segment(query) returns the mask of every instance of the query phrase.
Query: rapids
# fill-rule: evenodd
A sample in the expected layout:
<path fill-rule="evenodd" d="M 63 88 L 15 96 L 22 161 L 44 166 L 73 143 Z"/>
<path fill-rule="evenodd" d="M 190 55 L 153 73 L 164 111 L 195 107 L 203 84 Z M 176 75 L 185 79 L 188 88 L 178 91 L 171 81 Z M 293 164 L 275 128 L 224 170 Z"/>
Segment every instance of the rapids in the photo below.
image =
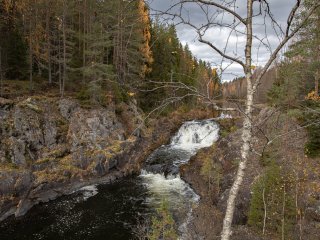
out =
<path fill-rule="evenodd" d="M 126 178 L 111 184 L 87 186 L 72 194 L 47 203 L 40 204 L 34 207 L 23 217 L 18 219 L 10 218 L 0 224 L 0 239 L 29 240 L 45 239 L 50 240 L 88 239 L 97 240 L 125 240 L 134 239 L 137 234 L 135 230 L 140 224 L 140 219 L 148 219 L 154 214 L 155 210 L 164 199 L 168 202 L 169 207 L 178 226 L 180 238 L 184 240 L 188 222 L 192 217 L 192 210 L 199 200 L 199 196 L 193 191 L 191 187 L 179 177 L 179 166 L 188 161 L 199 149 L 210 146 L 218 139 L 219 125 L 213 120 L 204 120 L 202 121 L 192 121 L 184 123 L 168 145 L 162 146 L 152 153 L 148 158 L 140 176 Z"/>

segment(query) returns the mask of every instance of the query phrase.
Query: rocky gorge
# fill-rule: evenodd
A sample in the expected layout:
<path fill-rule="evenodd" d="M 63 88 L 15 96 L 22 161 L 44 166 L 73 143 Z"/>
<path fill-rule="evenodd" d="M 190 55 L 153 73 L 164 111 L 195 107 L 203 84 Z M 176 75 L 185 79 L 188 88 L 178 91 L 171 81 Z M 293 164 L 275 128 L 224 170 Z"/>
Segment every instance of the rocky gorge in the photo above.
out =
<path fill-rule="evenodd" d="M 91 108 L 83 107 L 77 100 L 70 98 L 55 98 L 33 97 L 14 101 L 6 99 L 0 99 L 0 120 L 1 124 L 0 133 L 0 221 L 12 215 L 18 217 L 23 215 L 36 204 L 53 200 L 60 196 L 72 193 L 87 185 L 112 182 L 116 179 L 133 174 L 139 173 L 142 163 L 151 151 L 168 141 L 170 136 L 184 120 L 191 119 L 196 115 L 205 119 L 206 113 L 173 114 L 169 117 L 159 119 L 147 128 L 143 124 L 142 114 L 133 102 L 117 106 L 113 104 L 103 107 L 95 107 Z"/>
<path fill-rule="evenodd" d="M 194 121 L 185 122 L 189 120 L 212 118 L 212 113 L 201 109 L 188 111 L 180 109 L 165 116 L 155 118 L 145 122 L 143 114 L 136 106 L 135 101 L 124 103 L 90 107 L 84 106 L 75 98 L 35 97 L 15 100 L 0 99 L 0 221 L 12 216 L 19 217 L 24 215 L 35 205 L 56 199 L 61 196 L 71 194 L 90 185 L 112 183 L 127 176 L 138 176 L 143 168 L 154 171 L 153 175 L 149 173 L 142 175 L 142 179 L 149 181 L 158 180 L 157 187 L 161 188 L 160 184 L 175 182 L 176 178 L 165 178 L 169 172 L 180 173 L 182 178 L 200 197 L 198 206 L 194 209 L 189 223 L 186 239 L 216 239 L 221 230 L 228 192 L 233 181 L 240 155 L 242 121 L 241 117 L 224 117 L 213 120 L 219 125 L 219 138 L 214 145 L 202 149 L 187 162 L 167 169 L 167 165 L 148 164 L 149 155 L 153 161 L 164 160 L 179 160 L 175 154 L 163 158 L 162 149 L 166 150 L 165 144 L 176 141 L 171 138 L 181 125 L 180 131 L 184 131 L 184 137 L 193 126 Z M 286 173 L 279 183 L 287 186 L 286 198 L 296 203 L 287 213 L 291 220 L 287 239 L 299 239 L 301 235 L 307 239 L 317 239 L 319 232 L 319 177 L 320 167 L 318 159 L 306 158 L 304 151 L 304 146 L 307 139 L 306 131 L 301 127 L 295 118 L 272 107 L 264 107 L 256 111 L 254 136 L 247 177 L 240 191 L 237 201 L 234 222 L 234 233 L 232 239 L 278 239 L 277 230 L 273 228 L 273 222 L 266 218 L 268 234 L 263 235 L 261 229 L 250 222 L 252 211 L 252 201 L 257 195 L 257 185 L 269 170 L 274 161 L 279 170 Z M 279 211 L 268 205 L 268 211 L 276 218 Z M 277 140 L 278 133 L 287 133 L 282 137 Z M 108 194 L 107 190 L 101 194 L 100 198 Z M 128 185 L 123 191 L 131 191 Z M 208 122 L 202 121 L 197 127 Z M 180 139 L 179 131 L 175 137 Z M 160 159 L 153 153 L 159 153 Z M 164 172 L 163 176 L 157 172 Z M 275 139 L 269 144 L 270 139 Z"/>

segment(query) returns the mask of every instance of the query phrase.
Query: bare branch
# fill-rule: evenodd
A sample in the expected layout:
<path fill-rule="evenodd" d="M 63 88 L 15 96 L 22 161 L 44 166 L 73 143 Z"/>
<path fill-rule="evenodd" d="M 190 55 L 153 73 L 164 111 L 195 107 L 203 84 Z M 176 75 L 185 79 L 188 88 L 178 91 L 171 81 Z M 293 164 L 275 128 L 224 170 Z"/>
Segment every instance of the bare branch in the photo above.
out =
<path fill-rule="evenodd" d="M 296 28 L 289 34 L 285 36 L 285 37 L 275 50 L 262 70 L 258 76 L 253 87 L 253 91 L 255 92 L 260 83 L 262 78 L 267 71 L 268 70 L 280 51 L 296 33 L 305 25 L 309 18 L 314 12 L 316 9 L 320 7 L 320 3 L 317 3 L 312 7 L 308 13 Z M 299 3 L 297 3 L 293 9 L 292 10 L 288 19 L 288 23 L 286 32 L 289 33 L 292 23 L 292 19 L 294 16 L 291 17 L 291 15 L 296 13 L 297 9 L 296 8 L 298 4 Z M 301 1 L 297 0 L 297 2 Z"/>
<path fill-rule="evenodd" d="M 208 5 L 214 6 L 218 8 L 219 9 L 223 10 L 227 12 L 236 18 L 245 25 L 246 25 L 246 20 L 243 18 L 237 13 L 235 11 L 228 8 L 227 7 L 213 1 L 203 0 L 187 0 L 185 1 L 181 1 L 184 2 L 198 2 Z"/>

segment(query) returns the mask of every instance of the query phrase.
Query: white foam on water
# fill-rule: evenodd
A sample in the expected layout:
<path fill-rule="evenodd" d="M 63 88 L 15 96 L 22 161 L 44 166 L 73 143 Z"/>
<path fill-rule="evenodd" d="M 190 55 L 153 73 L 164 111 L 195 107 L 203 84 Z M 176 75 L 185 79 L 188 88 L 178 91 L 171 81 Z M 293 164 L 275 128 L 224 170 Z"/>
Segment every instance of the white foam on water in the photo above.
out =
<path fill-rule="evenodd" d="M 98 190 L 97 185 L 90 185 L 88 186 L 82 187 L 82 188 L 78 190 L 81 191 L 83 195 L 83 200 L 85 201 L 90 198 L 98 194 Z"/>
<path fill-rule="evenodd" d="M 192 121 L 186 122 L 182 125 L 177 134 L 173 137 L 170 145 L 174 148 L 178 148 L 190 151 L 191 152 L 195 152 L 195 151 L 205 147 L 210 147 L 214 142 L 218 140 L 219 136 L 219 125 L 212 120 L 205 120 L 203 121 Z"/>
<path fill-rule="evenodd" d="M 200 197 L 195 193 L 189 185 L 180 178 L 180 175 L 173 176 L 173 175 L 164 176 L 164 174 L 158 174 L 150 173 L 144 170 L 142 170 L 140 177 L 144 179 L 144 183 L 150 192 L 154 194 L 153 197 L 156 203 L 161 203 L 162 199 L 166 199 L 175 201 L 177 197 L 188 197 L 190 201 L 195 202 L 199 201 Z"/>
<path fill-rule="evenodd" d="M 233 118 L 230 114 L 224 113 L 222 111 L 221 115 L 216 119 L 229 119 Z"/>
<path fill-rule="evenodd" d="M 200 198 L 187 183 L 182 180 L 179 175 L 174 176 L 172 175 L 165 176 L 164 174 L 159 174 L 148 172 L 143 169 L 140 176 L 143 180 L 143 182 L 151 194 L 151 196 L 147 199 L 147 203 L 153 206 L 159 205 L 164 198 L 170 205 L 171 209 L 180 211 L 184 209 L 185 215 L 183 221 L 179 227 L 179 231 L 181 234 L 179 239 L 186 239 L 188 225 L 192 218 L 192 208 L 199 202 Z M 168 150 L 177 151 L 180 149 L 190 153 L 185 160 L 177 160 L 172 163 L 178 166 L 189 161 L 190 157 L 196 153 L 201 148 L 209 147 L 219 139 L 219 125 L 213 120 L 204 120 L 202 121 L 190 121 L 183 124 L 177 133 L 172 139 L 170 144 Z M 224 118 L 229 116 L 220 116 Z"/>

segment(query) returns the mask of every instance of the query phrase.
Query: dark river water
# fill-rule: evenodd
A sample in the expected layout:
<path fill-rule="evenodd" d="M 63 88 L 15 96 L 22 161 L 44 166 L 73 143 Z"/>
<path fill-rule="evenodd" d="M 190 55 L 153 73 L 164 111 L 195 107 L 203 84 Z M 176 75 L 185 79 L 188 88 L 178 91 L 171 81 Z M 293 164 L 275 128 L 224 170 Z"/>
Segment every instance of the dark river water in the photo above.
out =
<path fill-rule="evenodd" d="M 142 219 L 139 213 L 143 213 L 145 219 L 153 210 L 145 203 L 145 199 L 150 195 L 146 186 L 143 185 L 141 177 L 127 178 L 112 184 L 97 186 L 98 194 L 89 198 L 89 196 L 96 193 L 91 191 L 81 191 L 72 195 L 66 196 L 50 202 L 36 206 L 30 210 L 28 214 L 20 219 L 16 220 L 12 218 L 6 221 L 0 225 L 0 240 L 30 240 L 45 239 L 52 240 L 63 239 L 67 240 L 86 239 L 106 240 L 104 239 L 117 240 L 126 240 L 135 238 L 133 232 L 138 220 L 141 221 Z"/>
<path fill-rule="evenodd" d="M 201 148 L 211 146 L 218 138 L 219 127 L 212 119 L 211 120 L 197 121 L 186 122 L 172 139 L 170 145 L 159 147 L 146 161 L 146 165 L 140 176 L 126 178 L 110 184 L 86 187 L 71 195 L 62 197 L 48 203 L 40 204 L 34 207 L 23 217 L 19 219 L 10 218 L 0 224 L 0 240 L 38 240 L 42 239 L 49 240 L 122 240 L 137 239 L 136 230 L 141 223 L 151 218 L 154 214 L 161 201 L 166 200 L 177 225 L 177 230 L 182 240 L 192 215 L 192 210 L 196 205 L 199 199 L 198 195 L 180 178 L 178 169 L 181 164 L 186 162 Z"/>

